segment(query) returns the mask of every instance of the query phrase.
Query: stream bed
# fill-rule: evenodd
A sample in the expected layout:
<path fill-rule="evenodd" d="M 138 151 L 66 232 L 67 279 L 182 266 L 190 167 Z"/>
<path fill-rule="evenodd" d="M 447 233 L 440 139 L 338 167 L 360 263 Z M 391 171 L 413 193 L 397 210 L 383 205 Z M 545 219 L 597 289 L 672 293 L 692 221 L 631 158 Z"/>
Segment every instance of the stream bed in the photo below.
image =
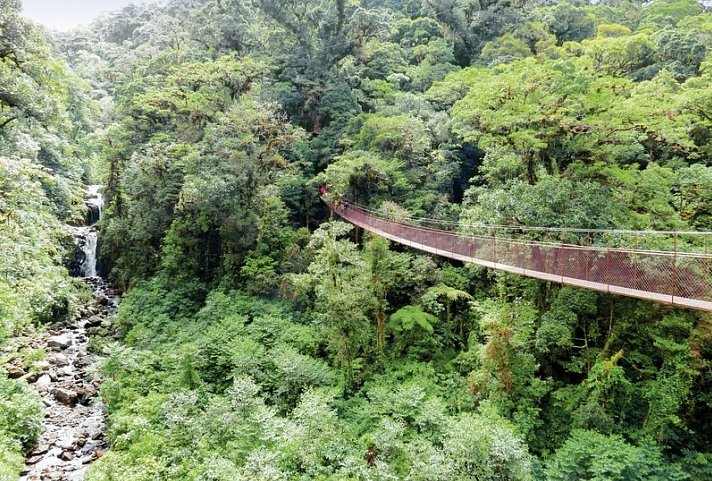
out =
<path fill-rule="evenodd" d="M 46 359 L 36 362 L 31 374 L 19 373 L 41 396 L 45 409 L 42 431 L 37 446 L 26 458 L 26 469 L 19 481 L 82 481 L 89 464 L 100 457 L 109 448 L 104 437 L 105 425 L 105 409 L 97 393 L 100 381 L 97 366 L 100 359 L 88 349 L 89 336 L 110 330 L 112 316 L 118 307 L 119 297 L 117 292 L 110 288 L 102 277 L 97 276 L 98 255 L 97 250 L 99 231 L 96 225 L 102 215 L 103 199 L 100 186 L 88 186 L 85 197 L 86 219 L 84 226 L 67 226 L 77 245 L 77 261 L 73 274 L 82 278 L 92 289 L 92 299 L 83 305 L 69 322 L 52 326 L 47 332 L 29 341 L 29 347 L 34 350 L 44 350 L 47 354 Z"/>
<path fill-rule="evenodd" d="M 81 481 L 89 464 L 105 452 L 107 445 L 103 435 L 105 428 L 105 411 L 98 395 L 99 380 L 94 369 L 99 358 L 87 350 L 88 335 L 110 327 L 111 316 L 118 306 L 118 298 L 115 292 L 108 288 L 102 278 L 92 277 L 85 280 L 92 286 L 94 293 L 92 301 L 81 309 L 76 319 L 63 326 L 57 326 L 33 341 L 33 348 L 44 348 L 48 353 L 46 361 L 42 361 L 41 372 L 28 379 L 32 387 L 42 396 L 46 414 L 43 424 L 43 431 L 37 446 L 26 458 L 27 469 L 19 481 L 49 480 L 56 481 L 62 480 Z"/>

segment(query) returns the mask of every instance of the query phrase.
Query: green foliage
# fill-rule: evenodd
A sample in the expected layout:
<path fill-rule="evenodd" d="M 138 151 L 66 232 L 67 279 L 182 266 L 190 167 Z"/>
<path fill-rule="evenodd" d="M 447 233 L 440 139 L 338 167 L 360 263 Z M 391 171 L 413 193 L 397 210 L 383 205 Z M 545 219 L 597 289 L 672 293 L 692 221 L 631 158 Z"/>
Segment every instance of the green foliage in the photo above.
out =
<path fill-rule="evenodd" d="M 9 470 L 15 466 L 16 455 L 19 448 L 28 449 L 34 445 L 41 432 L 41 423 L 44 416 L 43 406 L 39 395 L 28 387 L 26 383 L 20 381 L 8 380 L 3 373 L 0 377 L 0 438 L 6 444 L 0 444 L 0 453 L 2 453 L 0 469 Z"/>
<path fill-rule="evenodd" d="M 19 475 L 24 466 L 24 458 L 19 447 L 19 445 L 6 438 L 0 438 L 0 481 L 15 481 Z"/>
<path fill-rule="evenodd" d="M 77 288 L 71 283 L 66 270 L 61 266 L 65 252 L 62 244 L 66 238 L 57 219 L 51 214 L 47 198 L 41 187 L 41 182 L 47 179 L 47 172 L 26 160 L 0 157 L 0 263 L 2 271 L 0 278 L 0 340 L 28 326 L 33 322 L 49 322 L 68 318 L 77 305 Z"/>
<path fill-rule="evenodd" d="M 19 17 L 17 1 L 0 5 L 0 262 L 0 339 L 38 322 L 70 316 L 77 294 L 61 268 L 63 238 L 57 219 L 80 219 L 79 182 L 98 177 L 107 184 L 108 204 L 102 224 L 101 249 L 116 282 L 127 290 L 116 321 L 118 341 L 96 340 L 104 354 L 102 395 L 108 404 L 110 452 L 93 465 L 87 479 L 441 480 L 462 479 L 707 479 L 711 439 L 710 319 L 703 315 L 456 264 L 402 247 L 330 218 L 316 191 L 326 185 L 328 202 L 355 201 L 399 221 L 418 216 L 463 223 L 462 232 L 482 234 L 479 223 L 550 227 L 709 230 L 712 139 L 710 15 L 694 0 L 551 2 L 373 0 L 368 2 L 177 0 L 154 6 L 131 6 L 97 20 L 88 30 L 54 35 L 54 45 L 82 81 L 55 57 L 40 31 Z M 0 442 L 0 469 L 17 470 L 19 442 Z M 577 237 L 536 231 L 530 237 L 538 241 L 578 242 Z M 592 235 L 591 244 L 611 241 Z"/>
<path fill-rule="evenodd" d="M 416 326 L 428 333 L 433 334 L 434 330 L 433 325 L 437 323 L 438 319 L 434 316 L 423 311 L 420 306 L 404 306 L 390 316 L 389 328 L 398 334 L 411 331 Z"/>
<path fill-rule="evenodd" d="M 666 466 L 660 453 L 654 448 L 647 446 L 638 447 L 629 444 L 617 436 L 608 436 L 591 431 L 575 430 L 563 446 L 557 450 L 555 454 L 547 464 L 546 472 L 549 479 L 553 481 L 576 480 L 664 480 L 685 479 L 684 474 L 674 467 Z"/>
<path fill-rule="evenodd" d="M 450 459 L 450 468 L 455 480 L 473 479 L 493 480 L 532 480 L 530 459 L 524 444 L 504 421 L 491 413 L 483 413 L 476 415 L 464 415 L 454 421 L 443 443 L 444 454 Z"/>

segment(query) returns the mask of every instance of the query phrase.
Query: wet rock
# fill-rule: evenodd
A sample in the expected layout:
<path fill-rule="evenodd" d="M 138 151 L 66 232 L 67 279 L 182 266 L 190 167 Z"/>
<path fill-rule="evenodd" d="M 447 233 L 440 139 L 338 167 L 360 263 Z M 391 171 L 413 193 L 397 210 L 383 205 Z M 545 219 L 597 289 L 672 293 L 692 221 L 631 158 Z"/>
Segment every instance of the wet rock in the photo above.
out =
<path fill-rule="evenodd" d="M 74 450 L 76 447 L 76 442 L 74 438 L 70 437 L 66 437 L 62 439 L 55 443 L 55 445 L 64 450 Z"/>
<path fill-rule="evenodd" d="M 40 444 L 31 452 L 31 456 L 35 456 L 44 454 L 48 452 L 50 448 L 50 446 L 46 444 Z"/>
<path fill-rule="evenodd" d="M 26 464 L 29 465 L 33 465 L 38 463 L 38 462 L 42 460 L 42 456 L 41 454 L 39 455 L 35 455 L 30 457 L 26 459 Z"/>
<path fill-rule="evenodd" d="M 54 336 L 49 339 L 47 345 L 51 348 L 61 350 L 67 349 L 68 347 L 72 345 L 72 340 L 65 334 Z"/>
<path fill-rule="evenodd" d="M 12 365 L 4 367 L 7 373 L 7 374 L 10 379 L 18 379 L 25 375 L 26 374 L 24 370 L 20 367 Z"/>
<path fill-rule="evenodd" d="M 72 452 L 68 451 L 64 451 L 59 455 L 59 459 L 60 459 L 64 461 L 70 461 L 74 459 L 74 455 Z"/>
<path fill-rule="evenodd" d="M 56 388 L 51 391 L 51 393 L 58 402 L 67 405 L 72 406 L 76 405 L 78 400 L 78 396 L 76 392 L 67 389 L 61 388 Z"/>
<path fill-rule="evenodd" d="M 62 367 L 66 366 L 69 364 L 69 360 L 66 355 L 65 355 L 61 353 L 57 353 L 52 355 L 48 357 L 48 359 L 50 363 L 56 365 L 54 366 Z"/>
<path fill-rule="evenodd" d="M 92 327 L 101 325 L 103 319 L 101 316 L 95 315 L 87 319 L 87 324 L 86 322 L 87 327 Z"/>
<path fill-rule="evenodd" d="M 33 368 L 39 371 L 46 371 L 51 368 L 51 364 L 47 361 L 43 360 L 41 361 L 37 361 L 33 364 Z"/>
<path fill-rule="evenodd" d="M 66 366 L 62 368 L 60 368 L 57 372 L 57 376 L 63 378 L 67 377 L 71 377 L 75 375 L 75 369 L 71 366 Z"/>
<path fill-rule="evenodd" d="M 48 390 L 51 385 L 52 381 L 52 380 L 48 374 L 43 374 L 45 375 L 40 376 L 36 382 L 35 385 L 37 389 L 41 391 L 45 391 Z"/>
<path fill-rule="evenodd" d="M 88 355 L 83 355 L 85 356 L 80 356 L 75 360 L 74 365 L 79 368 L 87 367 L 88 366 L 92 364 L 93 362 L 92 356 Z"/>
<path fill-rule="evenodd" d="M 106 296 L 102 296 L 98 297 L 97 301 L 100 306 L 108 306 L 110 303 L 110 299 Z"/>
<path fill-rule="evenodd" d="M 97 394 L 97 390 L 92 386 L 89 386 L 85 388 L 81 388 L 77 390 L 78 402 L 83 405 L 89 405 L 92 398 Z"/>

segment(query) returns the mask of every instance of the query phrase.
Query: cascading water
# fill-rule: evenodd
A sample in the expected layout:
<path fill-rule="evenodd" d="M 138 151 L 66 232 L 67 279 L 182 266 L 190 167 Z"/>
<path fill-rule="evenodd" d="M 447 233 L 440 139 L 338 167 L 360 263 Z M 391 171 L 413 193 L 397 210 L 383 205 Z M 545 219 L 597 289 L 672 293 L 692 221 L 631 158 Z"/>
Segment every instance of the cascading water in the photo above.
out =
<path fill-rule="evenodd" d="M 46 412 L 38 444 L 26 458 L 26 468 L 19 481 L 45 480 L 50 481 L 82 481 L 88 466 L 105 452 L 108 446 L 103 434 L 106 427 L 104 407 L 97 395 L 100 380 L 96 375 L 96 364 L 100 358 L 89 349 L 89 336 L 108 334 L 119 300 L 118 293 L 100 276 L 102 269 L 97 267 L 97 244 L 99 232 L 96 223 L 100 220 L 103 207 L 103 200 L 99 186 L 92 185 L 87 188 L 85 195 L 86 216 L 83 226 L 67 226 L 68 230 L 74 235 L 77 247 L 76 258 L 70 267 L 74 275 L 82 277 L 93 290 L 93 298 L 82 306 L 68 323 L 52 325 L 46 335 L 35 341 L 34 349 L 40 349 L 48 353 L 46 361 L 30 374 L 29 382 L 42 397 Z"/>
<path fill-rule="evenodd" d="M 87 225 L 77 229 L 77 237 L 81 246 L 82 252 L 80 259 L 79 275 L 86 278 L 97 277 L 97 250 L 98 232 L 95 225 L 101 218 L 104 201 L 100 192 L 101 186 L 96 185 L 92 185 L 87 187 L 87 197 L 85 203 L 87 207 Z"/>
<path fill-rule="evenodd" d="M 93 230 L 88 232 L 85 239 L 85 243 L 83 247 L 83 256 L 84 260 L 81 266 L 81 277 L 97 277 L 96 264 L 96 256 L 98 235 L 96 231 Z"/>

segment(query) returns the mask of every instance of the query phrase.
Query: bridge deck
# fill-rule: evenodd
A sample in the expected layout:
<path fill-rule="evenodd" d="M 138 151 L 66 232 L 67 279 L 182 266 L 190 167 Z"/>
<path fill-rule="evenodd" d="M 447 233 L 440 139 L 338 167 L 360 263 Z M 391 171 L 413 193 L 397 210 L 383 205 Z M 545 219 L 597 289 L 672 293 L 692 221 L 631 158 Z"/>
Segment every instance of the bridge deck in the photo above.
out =
<path fill-rule="evenodd" d="M 712 312 L 712 255 L 675 251 L 669 252 L 589 246 L 554 244 L 489 236 L 468 235 L 390 220 L 342 201 L 336 206 L 331 206 L 332 210 L 349 222 L 393 241 L 433 254 L 525 276 L 604 292 Z"/>

